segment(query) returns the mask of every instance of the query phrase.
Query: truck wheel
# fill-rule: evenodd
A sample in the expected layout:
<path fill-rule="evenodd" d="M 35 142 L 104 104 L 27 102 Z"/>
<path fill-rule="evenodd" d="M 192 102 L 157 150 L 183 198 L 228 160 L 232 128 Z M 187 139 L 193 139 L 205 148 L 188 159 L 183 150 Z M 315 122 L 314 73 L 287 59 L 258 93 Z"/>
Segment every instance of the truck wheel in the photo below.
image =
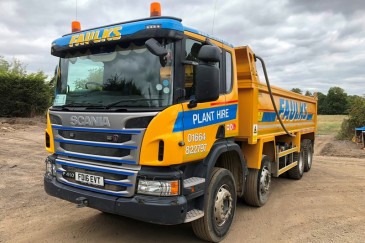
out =
<path fill-rule="evenodd" d="M 304 171 L 304 153 L 302 147 L 299 153 L 297 152 L 293 153 L 293 161 L 298 161 L 298 164 L 294 167 L 288 171 L 289 178 L 290 178 L 294 179 L 299 180 L 302 178 Z"/>
<path fill-rule="evenodd" d="M 313 150 L 312 141 L 308 139 L 305 139 L 301 142 L 304 154 L 304 172 L 308 172 L 311 168 L 313 159 Z"/>
<path fill-rule="evenodd" d="M 246 185 L 244 196 L 246 203 L 252 206 L 262 207 L 268 200 L 270 191 L 271 179 L 271 165 L 269 157 L 263 156 L 261 163 L 261 170 L 253 169 L 249 169 L 249 172 L 247 176 Z"/>
<path fill-rule="evenodd" d="M 195 234 L 200 239 L 213 242 L 219 242 L 226 236 L 230 228 L 235 213 L 237 197 L 235 182 L 232 173 L 226 169 L 214 167 L 210 182 L 208 187 L 204 205 L 204 217 L 201 218 L 192 222 L 192 227 Z"/>

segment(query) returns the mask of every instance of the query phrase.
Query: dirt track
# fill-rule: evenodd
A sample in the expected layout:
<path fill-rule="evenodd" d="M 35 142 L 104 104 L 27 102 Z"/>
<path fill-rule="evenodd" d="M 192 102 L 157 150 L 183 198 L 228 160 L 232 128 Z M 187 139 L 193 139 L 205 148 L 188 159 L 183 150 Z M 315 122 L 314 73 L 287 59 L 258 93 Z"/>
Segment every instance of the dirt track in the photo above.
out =
<path fill-rule="evenodd" d="M 193 234 L 189 224 L 174 226 L 162 226 L 145 223 L 122 217 L 104 214 L 89 208 L 76 209 L 75 205 L 47 195 L 43 189 L 44 160 L 47 154 L 43 147 L 43 126 L 15 125 L 8 126 L 0 124 L 0 242 L 141 242 L 199 242 Z M 269 202 L 263 208 L 255 208 L 245 205 L 242 201 L 238 201 L 235 219 L 230 232 L 224 242 L 364 242 L 365 230 L 365 159 L 321 156 L 316 155 L 312 169 L 299 181 L 282 178 L 273 180 L 272 191 Z M 317 155 L 329 143 L 333 140 L 331 136 L 319 136 L 315 147 Z"/>

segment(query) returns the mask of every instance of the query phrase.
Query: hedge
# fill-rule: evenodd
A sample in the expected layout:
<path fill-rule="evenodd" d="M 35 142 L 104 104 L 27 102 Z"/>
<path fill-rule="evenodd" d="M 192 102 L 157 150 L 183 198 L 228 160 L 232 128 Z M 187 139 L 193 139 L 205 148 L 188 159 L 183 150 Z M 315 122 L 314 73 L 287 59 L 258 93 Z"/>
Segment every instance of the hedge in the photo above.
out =
<path fill-rule="evenodd" d="M 0 74 L 0 116 L 5 117 L 32 117 L 36 115 L 44 114 L 45 110 L 50 106 L 51 98 L 51 92 L 50 87 L 45 82 L 45 76 L 41 73 L 37 73 L 26 75 L 15 74 L 15 73 L 4 72 Z"/>

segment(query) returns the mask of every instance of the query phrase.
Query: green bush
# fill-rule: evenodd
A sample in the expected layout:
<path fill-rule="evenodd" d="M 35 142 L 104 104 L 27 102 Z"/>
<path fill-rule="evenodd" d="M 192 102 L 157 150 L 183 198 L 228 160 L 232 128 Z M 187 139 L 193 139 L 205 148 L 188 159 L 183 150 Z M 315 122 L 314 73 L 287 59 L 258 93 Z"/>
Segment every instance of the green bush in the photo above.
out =
<path fill-rule="evenodd" d="M 350 108 L 349 109 L 349 118 L 344 120 L 342 124 L 341 129 L 338 135 L 337 136 L 338 139 L 352 139 L 355 133 L 355 128 L 365 126 L 365 98 L 363 98 L 358 96 L 353 100 Z"/>
<path fill-rule="evenodd" d="M 50 106 L 51 98 L 51 91 L 49 86 L 45 82 L 46 76 L 41 72 L 27 75 L 10 72 L 0 72 L 0 116 L 7 117 L 11 117 L 15 116 L 20 117 L 32 117 L 36 115 L 44 114 L 45 110 Z"/>

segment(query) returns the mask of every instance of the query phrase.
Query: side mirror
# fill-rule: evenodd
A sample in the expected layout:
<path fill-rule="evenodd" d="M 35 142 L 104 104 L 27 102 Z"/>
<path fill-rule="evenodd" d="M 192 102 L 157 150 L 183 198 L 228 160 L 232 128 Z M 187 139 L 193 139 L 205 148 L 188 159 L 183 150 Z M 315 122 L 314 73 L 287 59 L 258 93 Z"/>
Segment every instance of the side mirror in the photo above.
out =
<path fill-rule="evenodd" d="M 211 65 L 203 64 L 199 64 L 201 65 L 196 66 L 195 73 L 196 85 L 195 90 L 196 98 L 196 102 L 200 103 L 203 102 L 216 101 L 219 97 L 219 68 L 215 66 Z"/>
<path fill-rule="evenodd" d="M 195 96 L 196 96 L 195 100 L 191 100 L 187 107 L 191 108 L 196 107 L 197 103 L 201 103 L 205 102 L 214 101 L 219 98 L 219 82 L 220 78 L 219 69 L 214 63 L 220 62 L 221 56 L 221 51 L 218 47 L 209 45 L 203 45 L 198 54 L 198 59 L 203 62 L 195 66 Z"/>
<path fill-rule="evenodd" d="M 205 45 L 201 47 L 199 52 L 198 55 L 198 59 L 205 62 L 220 62 L 221 56 L 221 50 L 217 46 Z"/>
<path fill-rule="evenodd" d="M 167 55 L 168 53 L 168 51 L 162 46 L 161 45 L 156 39 L 152 38 L 151 38 L 145 42 L 145 44 L 148 50 L 153 54 L 159 57 L 163 57 Z"/>

